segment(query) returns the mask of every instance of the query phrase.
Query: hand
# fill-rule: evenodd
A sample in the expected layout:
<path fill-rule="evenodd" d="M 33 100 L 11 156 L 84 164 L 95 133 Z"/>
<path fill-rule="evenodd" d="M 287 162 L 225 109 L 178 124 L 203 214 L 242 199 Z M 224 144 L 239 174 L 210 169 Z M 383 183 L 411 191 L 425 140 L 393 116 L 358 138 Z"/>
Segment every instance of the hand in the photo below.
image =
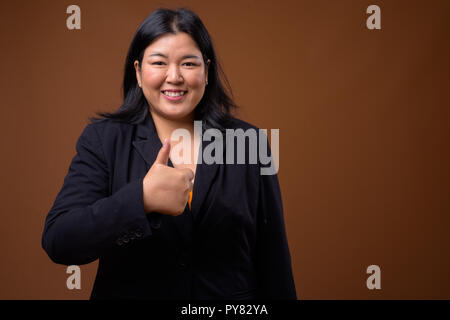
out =
<path fill-rule="evenodd" d="M 194 175 L 193 171 L 187 168 L 180 169 L 169 167 L 168 162 L 170 151 L 170 143 L 166 138 L 164 143 L 158 154 L 157 158 L 147 173 L 143 180 L 143 198 L 144 208 L 147 213 L 154 212 L 176 216 L 182 214 L 188 201 L 190 192 L 192 188 Z"/>

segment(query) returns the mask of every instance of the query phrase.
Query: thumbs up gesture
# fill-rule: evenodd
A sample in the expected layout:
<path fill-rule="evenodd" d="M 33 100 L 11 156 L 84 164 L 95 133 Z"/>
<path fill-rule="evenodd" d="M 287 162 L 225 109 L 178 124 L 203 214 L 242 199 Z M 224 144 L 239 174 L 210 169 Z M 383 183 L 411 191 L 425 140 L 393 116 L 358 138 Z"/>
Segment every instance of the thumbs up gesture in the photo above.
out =
<path fill-rule="evenodd" d="M 147 213 L 154 212 L 176 216 L 182 214 L 189 199 L 189 194 L 193 185 L 192 181 L 194 177 L 193 171 L 187 168 L 173 168 L 168 166 L 168 162 L 170 151 L 170 142 L 166 138 L 164 143 L 158 154 L 157 158 L 147 173 L 143 180 L 143 198 L 144 208 Z"/>

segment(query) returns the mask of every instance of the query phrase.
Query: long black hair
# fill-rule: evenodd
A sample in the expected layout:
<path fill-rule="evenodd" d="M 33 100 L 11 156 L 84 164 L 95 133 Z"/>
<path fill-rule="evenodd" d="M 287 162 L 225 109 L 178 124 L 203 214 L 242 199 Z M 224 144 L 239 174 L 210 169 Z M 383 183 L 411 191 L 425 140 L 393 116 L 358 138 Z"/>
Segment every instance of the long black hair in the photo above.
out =
<path fill-rule="evenodd" d="M 134 124 L 142 122 L 149 112 L 149 105 L 141 89 L 138 85 L 133 61 L 138 60 L 141 67 L 144 50 L 158 37 L 168 33 L 173 34 L 184 32 L 191 36 L 201 51 L 205 65 L 209 58 L 208 82 L 203 97 L 195 109 L 194 114 L 195 120 L 201 120 L 204 129 L 213 128 L 224 130 L 231 118 L 231 112 L 237 107 L 232 98 L 232 91 L 226 76 L 216 56 L 210 36 L 200 18 L 191 10 L 184 8 L 173 10 L 165 8 L 159 8 L 154 11 L 142 22 L 133 38 L 126 58 L 123 82 L 123 102 L 116 112 L 97 112 L 98 117 L 90 117 L 91 122 L 97 122 L 107 119 Z"/>

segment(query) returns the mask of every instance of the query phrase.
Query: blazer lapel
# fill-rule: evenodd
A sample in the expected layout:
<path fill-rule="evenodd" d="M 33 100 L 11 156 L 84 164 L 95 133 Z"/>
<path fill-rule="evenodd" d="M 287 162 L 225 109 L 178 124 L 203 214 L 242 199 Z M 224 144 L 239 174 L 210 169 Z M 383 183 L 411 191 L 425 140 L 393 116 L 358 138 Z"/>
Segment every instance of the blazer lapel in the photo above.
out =
<path fill-rule="evenodd" d="M 145 121 L 137 125 L 136 132 L 135 140 L 133 141 L 133 145 L 144 160 L 147 166 L 147 171 L 152 166 L 162 146 L 162 144 L 157 134 L 155 126 L 152 118 L 149 112 L 144 120 Z"/>
<path fill-rule="evenodd" d="M 156 159 L 162 144 L 157 134 L 153 120 L 150 114 L 148 113 L 144 121 L 137 125 L 135 139 L 132 143 L 146 164 L 146 171 L 142 174 L 145 175 Z M 172 216 L 168 215 L 164 217 L 164 215 L 157 213 L 150 213 L 150 219 L 157 225 L 164 222 L 173 225 L 181 241 L 185 241 L 191 238 L 192 232 L 192 217 L 188 209 L 187 204 L 185 210 L 180 216 Z M 168 166 L 174 167 L 170 159 L 168 161 Z"/>
<path fill-rule="evenodd" d="M 133 145 L 146 163 L 147 172 L 153 164 L 162 146 L 162 144 L 157 134 L 153 120 L 149 112 L 144 121 L 136 126 L 136 139 L 133 143 Z M 215 179 L 220 165 L 215 163 L 211 164 L 205 164 L 203 160 L 202 163 L 197 164 L 194 184 L 193 189 L 193 194 L 191 206 L 192 217 L 196 218 L 199 214 L 204 206 L 211 186 Z M 202 141 L 200 147 L 203 155 L 204 148 L 213 141 Z M 174 167 L 170 159 L 169 158 L 168 165 Z M 188 211 L 189 211 L 188 206 L 186 206 Z M 182 214 L 185 215 L 186 211 Z"/>
<path fill-rule="evenodd" d="M 214 181 L 218 172 L 219 164 L 215 163 L 211 164 L 207 164 L 202 161 L 202 163 L 198 163 L 196 168 L 195 179 L 193 189 L 193 194 L 191 206 L 192 216 L 196 219 L 200 218 L 200 214 L 205 207 L 204 206 L 208 199 L 208 194 L 211 189 L 211 185 Z M 200 149 L 202 150 L 202 155 L 206 146 L 213 141 L 202 141 Z"/>

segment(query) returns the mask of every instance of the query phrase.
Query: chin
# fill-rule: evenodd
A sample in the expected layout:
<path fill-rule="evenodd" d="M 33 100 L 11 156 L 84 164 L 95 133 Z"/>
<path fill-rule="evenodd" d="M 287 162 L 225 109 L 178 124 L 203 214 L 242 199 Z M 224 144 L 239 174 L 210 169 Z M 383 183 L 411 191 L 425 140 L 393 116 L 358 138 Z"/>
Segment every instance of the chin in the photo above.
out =
<path fill-rule="evenodd" d="M 181 115 L 175 114 L 177 115 L 167 115 L 166 118 L 172 120 L 181 120 L 185 119 L 188 115 Z"/>
<path fill-rule="evenodd" d="M 160 113 L 164 118 L 172 120 L 182 120 L 188 117 L 192 114 L 193 110 L 192 111 L 188 111 L 170 110 L 163 110 Z"/>

